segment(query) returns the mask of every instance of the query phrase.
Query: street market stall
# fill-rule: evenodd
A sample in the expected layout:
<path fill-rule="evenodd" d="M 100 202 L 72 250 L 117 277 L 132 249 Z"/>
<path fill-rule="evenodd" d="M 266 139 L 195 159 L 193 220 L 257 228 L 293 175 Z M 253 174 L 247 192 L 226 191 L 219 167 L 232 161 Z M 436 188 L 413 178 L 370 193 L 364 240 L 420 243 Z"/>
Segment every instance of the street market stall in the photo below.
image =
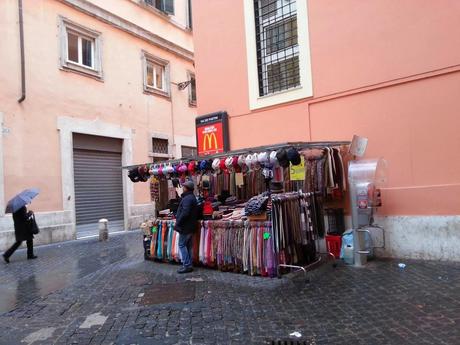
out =
<path fill-rule="evenodd" d="M 319 240 L 340 234 L 344 231 L 343 210 L 344 197 L 347 186 L 344 164 L 348 150 L 348 142 L 316 142 L 312 143 L 288 143 L 233 151 L 209 156 L 144 164 L 126 167 L 130 178 L 133 182 L 150 182 L 151 196 L 155 206 L 155 213 L 140 226 L 144 232 L 145 258 L 171 262 L 180 262 L 178 235 L 174 230 L 175 216 L 181 192 L 181 184 L 190 179 L 194 181 L 196 188 L 195 192 L 202 215 L 194 236 L 194 251 L 193 260 L 195 264 L 227 271 L 272 277 L 282 272 L 282 267 L 305 266 L 317 261 L 319 256 Z"/>

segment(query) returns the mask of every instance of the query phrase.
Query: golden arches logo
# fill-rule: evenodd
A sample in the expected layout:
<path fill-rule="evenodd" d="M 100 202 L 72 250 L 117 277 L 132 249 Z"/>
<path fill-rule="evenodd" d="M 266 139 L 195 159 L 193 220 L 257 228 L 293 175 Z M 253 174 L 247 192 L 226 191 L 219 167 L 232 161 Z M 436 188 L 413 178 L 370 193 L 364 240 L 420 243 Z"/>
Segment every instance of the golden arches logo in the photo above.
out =
<path fill-rule="evenodd" d="M 218 149 L 217 139 L 215 133 L 213 132 L 211 133 L 207 133 L 204 135 L 203 144 L 203 151 L 206 151 L 211 149 L 216 150 Z"/>

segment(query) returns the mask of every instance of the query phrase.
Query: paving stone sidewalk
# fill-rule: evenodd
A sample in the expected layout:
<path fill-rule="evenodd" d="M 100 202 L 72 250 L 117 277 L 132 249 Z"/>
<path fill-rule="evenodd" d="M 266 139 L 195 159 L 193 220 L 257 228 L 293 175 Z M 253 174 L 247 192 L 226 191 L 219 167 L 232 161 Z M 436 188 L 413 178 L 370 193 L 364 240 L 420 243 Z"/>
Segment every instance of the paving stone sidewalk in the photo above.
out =
<path fill-rule="evenodd" d="M 301 279 L 274 279 L 219 272 L 201 268 L 189 275 L 176 275 L 177 266 L 144 261 L 139 231 L 111 237 L 108 243 L 100 243 L 96 240 L 77 241 L 37 248 L 39 259 L 32 262 L 26 261 L 24 252 L 15 254 L 10 265 L 0 265 L 0 306 L 4 307 L 0 319 L 0 344 L 275 344 L 280 340 L 298 341 L 304 344 L 460 344 L 460 265 L 434 262 L 405 261 L 406 269 L 399 269 L 397 261 L 375 261 L 360 269 L 340 265 L 335 269 L 326 265 L 307 284 Z M 289 335 L 294 332 L 300 332 L 300 339 Z M 6 302 L 2 296 L 10 296 Z"/>

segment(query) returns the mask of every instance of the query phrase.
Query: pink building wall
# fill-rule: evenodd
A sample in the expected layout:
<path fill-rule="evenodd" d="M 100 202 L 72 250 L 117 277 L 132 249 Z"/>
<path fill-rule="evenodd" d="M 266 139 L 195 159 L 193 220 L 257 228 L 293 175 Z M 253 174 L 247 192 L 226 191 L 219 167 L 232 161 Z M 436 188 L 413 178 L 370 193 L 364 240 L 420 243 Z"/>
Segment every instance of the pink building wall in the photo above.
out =
<path fill-rule="evenodd" d="M 249 107 L 248 74 L 243 0 L 194 0 L 194 35 L 199 115 L 226 109 L 230 119 L 230 144 L 232 149 L 289 141 L 349 140 L 356 134 L 370 138 L 366 158 L 383 157 L 389 162 L 389 184 L 383 191 L 384 206 L 380 212 L 387 234 L 386 255 L 460 260 L 460 249 L 455 245 L 460 239 L 460 162 L 459 158 L 460 140 L 460 97 L 460 3 L 454 0 L 434 1 L 407 0 L 395 2 L 383 0 L 365 1 L 307 0 L 313 91 L 313 97 L 251 111 Z"/>
<path fill-rule="evenodd" d="M 45 222 L 54 223 L 55 215 L 67 211 L 63 197 L 63 164 L 61 154 L 63 149 L 58 128 L 58 119 L 62 117 L 85 120 L 89 123 L 99 122 L 104 126 L 129 130 L 132 137 L 132 158 L 127 164 L 137 164 L 151 161 L 149 154 L 152 149 L 152 133 L 160 133 L 172 139 L 174 157 L 179 153 L 181 145 L 194 146 L 194 120 L 197 108 L 189 106 L 188 90 L 179 91 L 176 84 L 188 80 L 188 71 L 193 72 L 193 43 L 191 31 L 186 29 L 185 14 L 178 13 L 185 0 L 176 2 L 178 16 L 171 19 L 130 0 L 100 1 L 74 1 L 82 6 L 94 4 L 104 16 L 112 15 L 119 16 L 172 43 L 192 58 L 186 58 L 138 37 L 62 1 L 46 0 L 23 1 L 25 47 L 26 101 L 17 103 L 21 93 L 18 12 L 17 0 L 6 0 L 0 2 L 0 33 L 2 37 L 0 45 L 0 112 L 3 118 L 4 133 L 0 143 L 3 153 L 3 175 L 4 197 L 0 205 L 22 189 L 34 186 L 41 190 L 40 196 L 33 202 L 33 210 L 47 213 Z M 60 39 L 59 16 L 67 18 L 78 24 L 101 33 L 103 81 L 60 69 Z M 169 62 L 170 70 L 171 94 L 171 99 L 143 92 L 143 78 L 142 50 Z M 149 204 L 151 200 L 147 184 L 135 184 L 130 207 Z M 11 218 L 0 216 L 0 247 L 4 246 L 1 237 L 3 230 L 11 235 Z"/>
<path fill-rule="evenodd" d="M 386 157 L 390 166 L 390 183 L 386 191 L 384 213 L 393 215 L 460 214 L 460 161 L 451 158 L 458 156 L 460 137 L 456 131 L 459 124 L 460 101 L 457 94 L 460 89 L 460 4 L 456 1 L 402 1 L 397 4 L 386 1 L 308 1 L 310 41 L 314 97 L 254 111 L 249 110 L 243 2 L 220 0 L 215 1 L 195 0 L 194 5 L 194 31 L 199 115 L 219 110 L 227 110 L 230 117 L 230 141 L 232 149 L 278 142 L 301 140 L 349 140 L 353 134 L 369 137 L 368 157 Z"/>

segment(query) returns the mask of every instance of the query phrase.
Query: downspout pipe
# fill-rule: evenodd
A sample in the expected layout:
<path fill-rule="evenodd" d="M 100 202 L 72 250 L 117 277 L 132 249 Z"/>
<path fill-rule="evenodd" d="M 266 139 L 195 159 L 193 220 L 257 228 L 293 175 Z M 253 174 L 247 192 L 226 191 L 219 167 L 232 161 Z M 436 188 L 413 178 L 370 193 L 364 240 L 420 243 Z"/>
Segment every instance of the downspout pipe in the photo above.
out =
<path fill-rule="evenodd" d="M 19 22 L 20 44 L 21 66 L 21 96 L 18 100 L 18 104 L 24 101 L 26 97 L 25 73 L 25 68 L 24 39 L 23 18 L 23 11 L 22 0 L 18 0 Z"/>

